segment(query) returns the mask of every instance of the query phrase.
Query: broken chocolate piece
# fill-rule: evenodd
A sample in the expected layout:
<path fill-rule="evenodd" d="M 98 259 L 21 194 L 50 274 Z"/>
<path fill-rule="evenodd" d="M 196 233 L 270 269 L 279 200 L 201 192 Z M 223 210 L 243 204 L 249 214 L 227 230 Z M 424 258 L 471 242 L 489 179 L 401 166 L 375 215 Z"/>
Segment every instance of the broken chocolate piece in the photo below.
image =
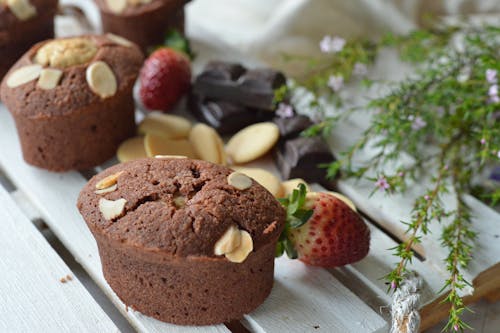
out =
<path fill-rule="evenodd" d="M 304 179 L 307 183 L 319 183 L 329 189 L 332 189 L 332 182 L 326 179 L 327 170 L 319 165 L 333 162 L 335 159 L 328 146 L 321 137 L 299 137 L 288 141 L 275 150 L 275 161 L 283 179 L 300 178 Z"/>
<path fill-rule="evenodd" d="M 286 78 L 281 72 L 271 69 L 258 69 L 246 70 L 240 65 L 231 63 L 215 62 L 210 62 L 205 69 L 196 79 L 193 86 L 196 92 L 210 99 L 216 99 L 239 104 L 245 106 L 270 111 L 274 110 L 274 90 L 286 84 Z"/>
<path fill-rule="evenodd" d="M 273 122 L 278 126 L 280 133 L 281 140 L 286 140 L 291 139 L 296 137 L 303 131 L 313 125 L 313 122 L 307 116 L 301 115 L 294 115 L 296 116 L 285 118 L 280 118 L 278 117 L 273 119 Z"/>
<path fill-rule="evenodd" d="M 229 102 L 204 99 L 198 94 L 193 93 L 189 96 L 188 103 L 189 109 L 196 118 L 200 121 L 206 123 L 215 129 L 220 135 L 229 134 L 233 134 L 243 128 L 255 123 L 268 121 L 272 119 L 274 115 L 272 112 L 250 108 Z"/>

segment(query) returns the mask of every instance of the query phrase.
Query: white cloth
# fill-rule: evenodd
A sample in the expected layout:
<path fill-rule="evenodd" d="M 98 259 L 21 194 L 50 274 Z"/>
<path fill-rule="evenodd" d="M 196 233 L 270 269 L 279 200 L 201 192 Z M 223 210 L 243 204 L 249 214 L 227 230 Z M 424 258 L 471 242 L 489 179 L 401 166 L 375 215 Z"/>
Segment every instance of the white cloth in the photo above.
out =
<path fill-rule="evenodd" d="M 375 37 L 388 31 L 403 33 L 422 25 L 427 15 L 438 16 L 456 16 L 466 14 L 484 14 L 500 16 L 500 0 L 215 0 L 194 0 L 187 7 L 187 31 L 189 36 L 196 40 L 209 41 L 214 44 L 232 49 L 274 65 L 279 65 L 280 56 L 283 52 L 296 55 L 319 53 L 318 43 L 324 35 L 338 35 L 344 37 Z"/>

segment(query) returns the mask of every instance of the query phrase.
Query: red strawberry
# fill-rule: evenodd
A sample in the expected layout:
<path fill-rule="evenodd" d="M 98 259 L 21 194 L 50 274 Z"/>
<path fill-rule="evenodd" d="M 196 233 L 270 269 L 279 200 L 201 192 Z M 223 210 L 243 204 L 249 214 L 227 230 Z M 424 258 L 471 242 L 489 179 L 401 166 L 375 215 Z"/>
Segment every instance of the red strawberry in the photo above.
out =
<path fill-rule="evenodd" d="M 173 107 L 190 88 L 191 80 L 191 72 L 190 63 L 188 57 L 181 52 L 168 48 L 161 48 L 154 52 L 145 62 L 141 71 L 140 76 L 141 87 L 140 88 L 140 95 L 143 105 L 149 109 L 168 111 L 172 109 Z"/>
<path fill-rule="evenodd" d="M 298 258 L 307 264 L 324 267 L 335 267 L 349 264 L 360 260 L 366 256 L 369 250 L 369 229 L 360 216 L 342 200 L 330 194 L 322 192 L 309 192 L 301 202 L 298 216 L 306 216 L 306 221 L 298 222 L 296 218 L 289 219 L 288 224 L 280 240 L 288 255 L 296 253 Z M 312 215 L 303 213 L 312 210 Z M 294 197 L 298 199 L 300 195 Z"/>

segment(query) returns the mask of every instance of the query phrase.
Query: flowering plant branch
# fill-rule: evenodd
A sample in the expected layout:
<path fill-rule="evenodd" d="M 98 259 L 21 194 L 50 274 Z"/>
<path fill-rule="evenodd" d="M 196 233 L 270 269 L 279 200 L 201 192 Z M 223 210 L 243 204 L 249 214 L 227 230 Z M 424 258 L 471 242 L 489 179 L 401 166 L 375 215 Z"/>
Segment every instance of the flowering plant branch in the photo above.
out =
<path fill-rule="evenodd" d="M 405 222 L 407 226 L 407 239 L 392 250 L 400 260 L 386 278 L 392 290 L 398 288 L 408 272 L 406 268 L 413 257 L 412 247 L 421 242 L 421 236 L 429 233 L 429 224 L 439 222 L 446 218 L 449 223 L 443 227 L 441 237 L 442 245 L 449 250 L 446 265 L 449 276 L 442 289 L 447 291 L 445 300 L 450 303 L 449 321 L 444 329 L 459 331 L 469 326 L 461 320 L 461 313 L 466 309 L 459 293 L 469 282 L 465 281 L 462 272 L 472 258 L 475 234 L 471 229 L 471 214 L 463 197 L 473 189 L 474 175 L 479 175 L 486 166 L 500 161 L 500 143 L 498 73 L 500 69 L 500 28 L 489 26 L 477 28 L 462 26 L 429 31 L 417 31 L 405 36 L 388 36 L 377 44 L 360 41 L 344 41 L 337 37 L 325 37 L 320 43 L 320 49 L 332 57 L 327 66 L 301 83 L 304 87 L 313 92 L 316 100 L 312 106 L 321 104 L 316 99 L 324 98 L 341 103 L 338 93 L 360 65 L 366 66 L 371 63 L 380 47 L 391 46 L 398 49 L 402 58 L 419 64 L 417 74 L 399 84 L 395 84 L 387 95 L 370 100 L 364 108 L 371 112 L 371 123 L 357 143 L 338 156 L 338 160 L 328 165 L 328 175 L 335 178 L 340 172 L 343 176 L 369 179 L 374 182 L 374 189 L 390 194 L 404 192 L 410 184 L 426 176 L 431 178 L 429 187 L 415 200 L 410 220 Z M 306 135 L 328 134 L 340 118 L 336 116 L 324 119 L 307 131 Z M 363 165 L 353 166 L 353 156 L 369 144 L 377 148 L 380 152 Z M 386 166 L 398 162 L 403 153 L 411 156 L 415 162 L 392 171 Z M 456 198 L 456 208 L 446 211 L 441 200 L 449 192 Z M 494 189 L 489 194 L 491 199 L 500 198 L 500 189 Z M 459 48 L 450 42 L 458 36 L 463 40 Z"/>

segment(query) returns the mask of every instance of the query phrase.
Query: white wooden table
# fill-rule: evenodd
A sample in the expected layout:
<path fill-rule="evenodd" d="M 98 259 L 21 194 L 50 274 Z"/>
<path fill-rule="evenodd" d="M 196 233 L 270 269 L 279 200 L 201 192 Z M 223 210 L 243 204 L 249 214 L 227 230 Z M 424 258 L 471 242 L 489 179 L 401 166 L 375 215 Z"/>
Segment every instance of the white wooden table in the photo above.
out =
<path fill-rule="evenodd" d="M 0 244 L 0 332 L 113 332 L 117 331 L 162 332 L 227 332 L 245 329 L 254 332 L 387 332 L 389 294 L 385 294 L 386 286 L 381 278 L 389 271 L 394 262 L 387 249 L 395 246 L 401 231 L 399 221 L 405 218 L 411 207 L 411 196 L 389 198 L 378 195 L 367 201 L 367 195 L 371 190 L 371 184 L 341 181 L 338 189 L 353 198 L 359 209 L 377 223 L 368 222 L 371 232 L 371 248 L 368 257 L 356 264 L 333 270 L 309 267 L 299 262 L 281 258 L 276 261 L 275 285 L 271 294 L 264 304 L 240 322 L 229 326 L 183 327 L 163 323 L 127 308 L 116 296 L 104 279 L 96 244 L 75 206 L 78 193 L 90 176 L 115 162 L 84 172 L 52 173 L 29 166 L 23 161 L 13 121 L 4 106 L 0 105 Z M 479 257 L 467 273 L 473 277 L 499 263 L 499 243 L 488 230 L 498 230 L 500 215 L 474 199 L 468 198 L 474 203 L 476 219 L 480 220 L 481 240 L 487 245 L 480 248 Z M 425 238 L 424 247 L 433 251 L 421 253 L 427 260 L 415 260 L 411 266 L 423 276 L 426 282 L 423 298 L 424 303 L 430 302 L 441 287 L 445 274 L 441 267 L 442 253 L 436 236 Z M 195 47 L 199 54 L 195 71 L 209 58 L 244 59 L 234 51 L 215 49 L 193 36 Z M 488 327 L 500 327 L 498 316 L 500 310 L 497 302 L 494 306 L 480 305 L 481 316 L 474 318 L 485 332 L 494 332 Z M 348 133 L 350 138 L 362 130 L 363 122 L 353 121 L 345 124 L 332 138 L 332 148 L 337 152 L 350 143 L 343 134 Z M 69 20 L 58 20 L 58 32 L 76 31 Z M 272 162 L 263 159 L 253 165 L 263 165 L 275 172 Z M 95 9 L 89 3 L 83 3 L 91 16 L 96 22 Z"/>

